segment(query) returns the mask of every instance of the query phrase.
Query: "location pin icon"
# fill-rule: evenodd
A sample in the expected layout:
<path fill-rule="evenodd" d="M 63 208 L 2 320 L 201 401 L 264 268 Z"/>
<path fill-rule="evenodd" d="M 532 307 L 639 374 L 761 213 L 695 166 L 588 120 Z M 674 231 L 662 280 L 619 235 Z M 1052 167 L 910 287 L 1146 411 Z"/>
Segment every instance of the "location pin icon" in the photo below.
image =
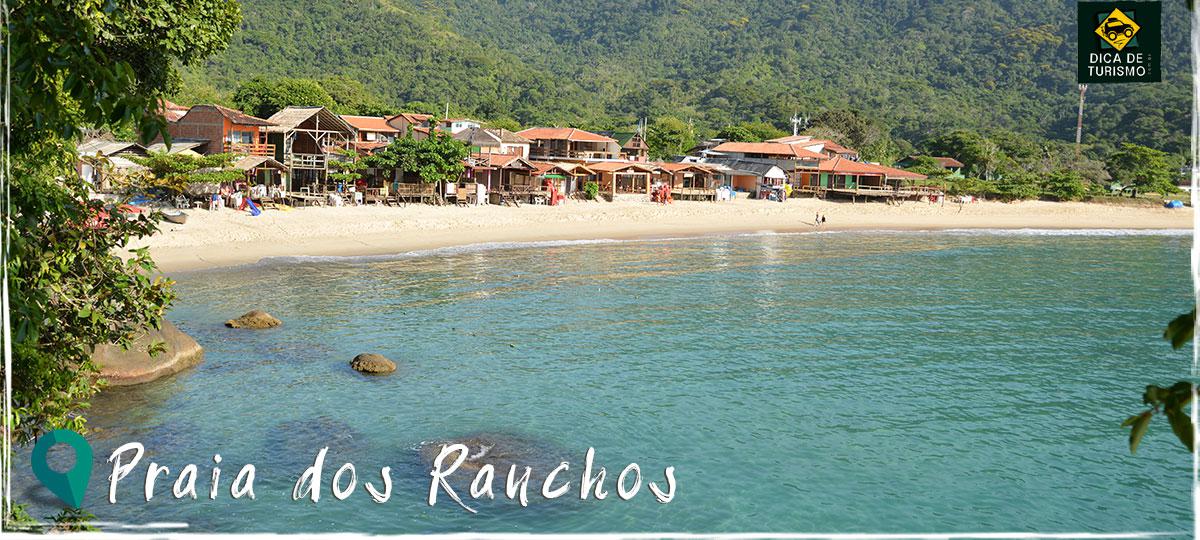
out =
<path fill-rule="evenodd" d="M 77 509 L 81 507 L 92 469 L 93 452 L 89 443 L 80 435 L 73 430 L 59 429 L 41 436 L 33 449 L 31 455 L 33 473 L 49 490 L 65 503 Z M 75 464 L 71 470 L 64 472 L 57 472 L 52 469 L 47 461 L 47 455 L 50 448 L 60 443 L 70 445 L 75 450 Z"/>

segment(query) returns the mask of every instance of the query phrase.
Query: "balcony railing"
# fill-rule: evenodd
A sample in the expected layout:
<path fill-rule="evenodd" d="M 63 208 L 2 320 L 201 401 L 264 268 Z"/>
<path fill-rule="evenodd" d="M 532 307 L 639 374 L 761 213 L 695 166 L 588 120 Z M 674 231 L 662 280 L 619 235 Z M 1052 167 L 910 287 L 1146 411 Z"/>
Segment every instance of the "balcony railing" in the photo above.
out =
<path fill-rule="evenodd" d="M 242 154 L 254 156 L 260 156 L 273 157 L 275 153 L 275 144 L 236 143 L 226 142 L 224 146 L 224 152 Z"/>
<path fill-rule="evenodd" d="M 327 154 L 306 154 L 294 153 L 289 156 L 286 164 L 289 168 L 296 169 L 325 169 L 327 162 Z"/>

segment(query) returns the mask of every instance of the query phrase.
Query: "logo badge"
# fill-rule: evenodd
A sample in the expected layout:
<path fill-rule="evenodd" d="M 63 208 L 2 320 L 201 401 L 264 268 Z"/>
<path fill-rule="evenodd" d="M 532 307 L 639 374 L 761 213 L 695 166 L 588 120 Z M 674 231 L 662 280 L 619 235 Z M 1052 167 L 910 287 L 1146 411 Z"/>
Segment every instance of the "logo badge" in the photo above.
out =
<path fill-rule="evenodd" d="M 31 453 L 32 471 L 45 487 L 65 503 L 77 509 L 82 507 L 84 495 L 89 482 L 93 463 L 93 451 L 90 445 L 80 434 L 72 430 L 60 429 L 46 434 L 39 438 Z M 50 448 L 58 444 L 66 444 L 75 451 L 75 464 L 69 471 L 57 472 L 51 468 L 47 459 Z"/>
<path fill-rule="evenodd" d="M 1133 39 L 1141 28 L 1135 21 L 1119 9 L 1114 9 L 1100 24 L 1095 31 L 1104 41 L 1118 51 L 1123 50 Z"/>
<path fill-rule="evenodd" d="M 1082 84 L 1104 83 L 1161 82 L 1161 3 L 1150 1 L 1109 1 L 1101 2 L 1085 1 L 1077 3 L 1078 57 L 1078 82 Z"/>

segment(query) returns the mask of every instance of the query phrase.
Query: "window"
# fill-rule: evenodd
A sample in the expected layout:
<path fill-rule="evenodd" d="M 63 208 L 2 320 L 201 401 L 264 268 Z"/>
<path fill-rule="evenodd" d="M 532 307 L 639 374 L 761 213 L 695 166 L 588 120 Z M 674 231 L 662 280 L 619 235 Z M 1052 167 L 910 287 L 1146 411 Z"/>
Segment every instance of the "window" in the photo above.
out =
<path fill-rule="evenodd" d="M 377 134 L 373 132 L 365 132 L 364 135 L 364 139 L 367 141 L 374 141 L 378 138 L 376 136 Z"/>

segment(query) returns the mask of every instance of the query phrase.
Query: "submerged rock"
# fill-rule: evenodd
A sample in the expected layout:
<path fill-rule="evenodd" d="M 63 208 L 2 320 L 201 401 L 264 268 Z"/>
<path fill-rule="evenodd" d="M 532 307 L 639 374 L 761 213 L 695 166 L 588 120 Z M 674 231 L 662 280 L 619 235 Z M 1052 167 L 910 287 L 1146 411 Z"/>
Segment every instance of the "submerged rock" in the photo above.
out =
<path fill-rule="evenodd" d="M 232 328 L 260 329 L 271 328 L 278 326 L 282 324 L 280 320 L 261 310 L 252 310 L 235 319 L 231 319 L 225 323 L 225 326 Z"/>
<path fill-rule="evenodd" d="M 469 450 L 467 458 L 451 478 L 460 481 L 467 480 L 486 464 L 492 465 L 498 473 L 506 474 L 511 465 L 516 465 L 520 471 L 528 466 L 533 469 L 532 480 L 539 481 L 555 465 L 561 462 L 566 454 L 560 449 L 520 436 L 502 433 L 480 433 L 466 436 L 421 443 L 418 450 L 421 460 L 426 467 L 431 467 L 444 445 L 464 444 Z"/>
<path fill-rule="evenodd" d="M 351 368 L 362 373 L 373 374 L 387 374 L 395 371 L 397 367 L 395 363 L 387 358 L 381 355 L 373 353 L 364 353 L 356 356 L 350 363 Z"/>
<path fill-rule="evenodd" d="M 108 344 L 96 346 L 91 358 L 99 367 L 101 377 L 107 380 L 110 386 L 124 386 L 144 383 L 177 373 L 200 363 L 203 358 L 203 348 L 192 338 L 178 329 L 170 321 L 163 320 L 161 330 L 149 330 L 135 341 L 128 351 L 114 345 Z M 153 357 L 148 353 L 150 346 L 159 341 L 165 342 L 165 349 Z"/>
<path fill-rule="evenodd" d="M 263 439 L 263 454 L 271 456 L 272 466 L 296 475 L 301 474 L 305 468 L 314 464 L 315 457 L 321 448 L 329 448 L 324 468 L 336 467 L 345 462 L 361 461 L 367 450 L 365 437 L 347 423 L 341 420 L 322 415 L 321 416 L 289 420 L 276 424 L 265 432 Z M 296 476 L 289 480 L 294 483 Z"/>

